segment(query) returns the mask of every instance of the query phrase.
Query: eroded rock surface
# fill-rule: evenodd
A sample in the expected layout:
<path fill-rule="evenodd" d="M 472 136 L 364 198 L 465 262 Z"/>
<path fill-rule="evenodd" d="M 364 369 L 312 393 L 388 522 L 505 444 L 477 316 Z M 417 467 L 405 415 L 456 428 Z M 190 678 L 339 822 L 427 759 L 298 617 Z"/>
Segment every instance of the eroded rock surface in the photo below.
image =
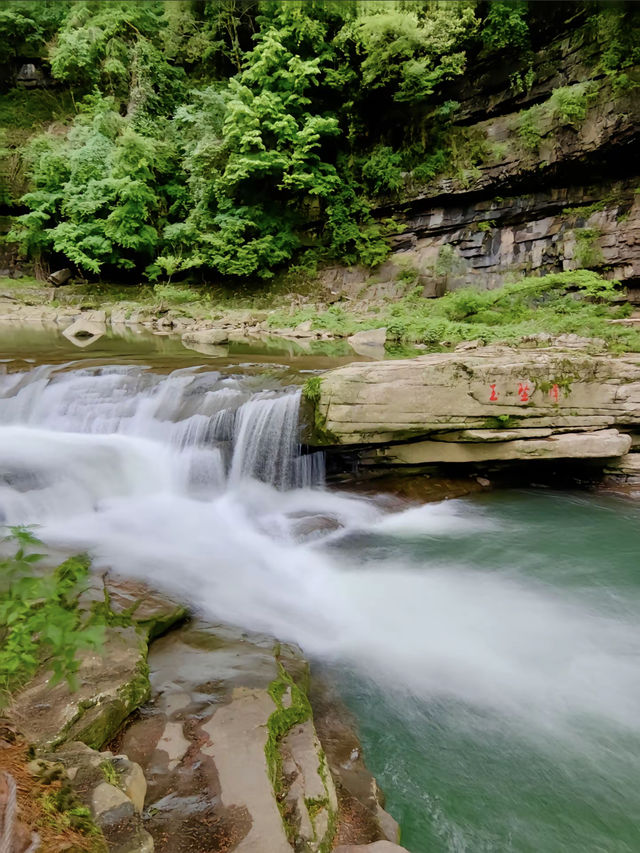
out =
<path fill-rule="evenodd" d="M 194 622 L 154 642 L 149 658 L 152 699 L 118 740 L 117 749 L 142 766 L 148 783 L 145 805 L 145 826 L 154 838 L 158 853 L 188 853 L 237 850 L 243 853 L 284 853 L 293 849 L 315 851 L 330 843 L 336 822 L 335 792 L 329 774 L 324 777 L 318 768 L 326 766 L 323 751 L 314 728 L 304 690 L 308 667 L 296 649 L 276 643 L 271 637 L 244 633 L 228 626 Z"/>
<path fill-rule="evenodd" d="M 359 846 L 378 842 L 393 843 L 390 849 L 394 849 L 400 834 L 399 825 L 384 808 L 384 797 L 363 759 L 361 744 L 356 734 L 355 722 L 340 700 L 332 686 L 323 677 L 312 681 L 311 694 L 315 725 L 325 753 L 328 765 L 336 790 L 339 818 L 336 839 L 338 845 L 354 846 L 354 850 L 367 849 Z"/>
<path fill-rule="evenodd" d="M 10 717 L 28 741 L 40 748 L 46 749 L 68 741 L 80 741 L 99 750 L 111 738 L 134 710 L 150 695 L 146 658 L 149 639 L 162 632 L 185 616 L 185 609 L 139 582 L 93 576 L 92 583 L 80 603 L 87 609 L 100 603 L 107 603 L 112 613 L 122 624 L 105 628 L 105 642 L 99 651 L 83 650 L 77 675 L 78 689 L 73 692 L 65 680 L 50 686 L 51 671 L 44 668 L 22 689 L 16 693 L 8 712 Z"/>
<path fill-rule="evenodd" d="M 326 373 L 321 377 L 319 399 L 316 404 L 316 424 L 321 425 L 311 442 L 332 445 L 371 445 L 361 458 L 364 463 L 386 460 L 400 464 L 469 463 L 491 460 L 564 459 L 603 459 L 621 457 L 631 448 L 633 431 L 640 423 L 640 355 L 613 357 L 557 348 L 517 350 L 505 347 L 485 347 L 450 353 L 436 353 L 408 360 L 353 364 Z"/>

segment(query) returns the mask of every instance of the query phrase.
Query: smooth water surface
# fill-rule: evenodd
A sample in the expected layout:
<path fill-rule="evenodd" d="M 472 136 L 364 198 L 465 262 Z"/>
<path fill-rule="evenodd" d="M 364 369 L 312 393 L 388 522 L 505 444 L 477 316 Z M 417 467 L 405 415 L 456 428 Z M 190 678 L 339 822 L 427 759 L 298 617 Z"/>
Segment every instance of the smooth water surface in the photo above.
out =
<path fill-rule="evenodd" d="M 96 565 L 144 578 L 192 602 L 208 616 L 297 642 L 319 665 L 332 671 L 360 722 L 368 760 L 389 795 L 390 811 L 403 823 L 405 846 L 415 853 L 438 851 L 612 851 L 640 851 L 640 587 L 638 573 L 640 509 L 628 502 L 567 494 L 502 492 L 473 499 L 388 509 L 388 502 L 323 489 L 321 459 L 301 454 L 297 443 L 299 391 L 277 375 L 186 366 L 172 372 L 147 366 L 129 363 L 13 369 L 0 378 L 0 511 L 5 524 L 34 523 L 48 545 L 64 550 L 90 549 Z"/>

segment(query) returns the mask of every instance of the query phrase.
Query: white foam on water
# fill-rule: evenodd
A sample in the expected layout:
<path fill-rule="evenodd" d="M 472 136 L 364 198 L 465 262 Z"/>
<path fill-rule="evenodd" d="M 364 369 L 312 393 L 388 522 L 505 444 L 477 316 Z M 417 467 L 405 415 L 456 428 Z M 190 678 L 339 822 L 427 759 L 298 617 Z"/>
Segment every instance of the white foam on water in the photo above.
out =
<path fill-rule="evenodd" d="M 399 689 L 427 698 L 444 697 L 544 726 L 565 726 L 579 715 L 591 715 L 637 732 L 640 727 L 640 624 L 633 612 L 617 617 L 541 583 L 458 565 L 438 565 L 426 556 L 418 567 L 402 553 L 402 537 L 465 537 L 494 523 L 487 515 L 454 501 L 388 514 L 372 500 L 310 487 L 302 472 L 298 443 L 298 391 L 255 391 L 255 381 L 190 370 L 162 376 L 130 367 L 57 372 L 40 368 L 28 375 L 0 377 L 0 509 L 6 524 L 39 523 L 44 540 L 58 547 L 91 550 L 98 565 L 150 580 L 186 598 L 208 615 L 299 643 L 310 655 L 343 660 Z M 374 533 L 400 540 L 392 558 L 368 562 L 340 547 L 339 535 Z M 318 528 L 315 538 L 300 534 L 301 520 Z"/>

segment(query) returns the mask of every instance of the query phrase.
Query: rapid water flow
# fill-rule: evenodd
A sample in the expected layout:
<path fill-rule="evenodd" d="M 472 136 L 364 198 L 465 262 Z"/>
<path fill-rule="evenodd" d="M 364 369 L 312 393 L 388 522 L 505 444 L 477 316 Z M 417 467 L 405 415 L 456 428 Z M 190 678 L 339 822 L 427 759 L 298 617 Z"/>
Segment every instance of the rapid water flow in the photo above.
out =
<path fill-rule="evenodd" d="M 321 456 L 300 454 L 298 441 L 299 393 L 261 377 L 231 376 L 190 368 L 163 375 L 135 367 L 114 366 L 76 370 L 45 367 L 0 376 L 0 520 L 6 524 L 38 524 L 38 535 L 53 547 L 91 551 L 96 565 L 147 579 L 193 602 L 209 616 L 294 641 L 335 674 L 361 720 L 367 748 L 406 827 L 405 842 L 411 851 L 639 851 L 640 781 L 640 604 L 638 570 L 640 513 L 626 505 L 565 497 L 522 495 L 478 501 L 452 501 L 389 512 L 380 501 L 323 489 Z"/>

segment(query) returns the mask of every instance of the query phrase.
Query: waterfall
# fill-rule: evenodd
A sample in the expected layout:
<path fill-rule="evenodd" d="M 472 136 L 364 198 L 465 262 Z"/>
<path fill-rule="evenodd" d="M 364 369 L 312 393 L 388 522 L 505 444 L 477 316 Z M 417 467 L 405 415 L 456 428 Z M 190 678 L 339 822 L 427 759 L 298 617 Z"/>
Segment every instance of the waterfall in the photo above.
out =
<path fill-rule="evenodd" d="M 343 682 L 364 695 L 360 705 L 381 721 L 373 741 L 386 751 L 395 789 L 413 791 L 414 814 L 438 827 L 446 820 L 459 832 L 461 790 L 470 792 L 461 842 L 446 850 L 557 850 L 600 849 L 610 851 L 608 826 L 622 826 L 630 839 L 636 828 L 640 726 L 640 594 L 637 577 L 639 511 L 635 506 L 545 493 L 484 496 L 480 499 L 409 506 L 328 489 L 304 488 L 322 481 L 322 456 L 301 454 L 298 443 L 300 391 L 263 376 L 236 376 L 197 369 L 178 370 L 168 375 L 139 367 L 115 366 L 74 369 L 70 366 L 0 375 L 0 523 L 33 524 L 48 553 L 89 552 L 95 568 L 146 581 L 216 621 L 228 622 L 300 645 L 312 657 L 341 669 Z M 530 803 L 536 799 L 558 809 L 546 826 Z M 414 744 L 431 743 L 420 769 Z"/>
<path fill-rule="evenodd" d="M 72 370 L 42 366 L 28 373 L 0 374 L 0 516 L 11 523 L 38 519 L 64 505 L 65 511 L 93 507 L 109 497 L 171 490 L 204 499 L 246 479 L 260 480 L 281 489 L 320 484 L 323 480 L 323 461 L 320 454 L 302 455 L 299 442 L 300 389 L 275 386 L 257 391 L 255 378 L 182 368 L 164 376 L 138 367 L 113 366 Z"/>

